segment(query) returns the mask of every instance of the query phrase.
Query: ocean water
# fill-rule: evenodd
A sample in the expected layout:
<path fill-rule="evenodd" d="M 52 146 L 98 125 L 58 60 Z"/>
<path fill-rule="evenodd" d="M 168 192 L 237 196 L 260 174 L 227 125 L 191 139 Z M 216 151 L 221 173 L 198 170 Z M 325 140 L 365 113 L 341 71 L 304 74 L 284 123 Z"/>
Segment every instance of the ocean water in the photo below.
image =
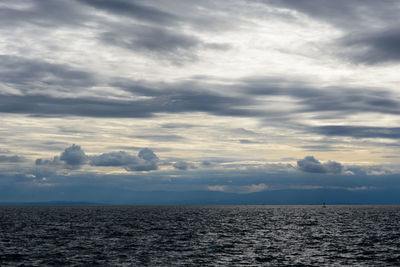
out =
<path fill-rule="evenodd" d="M 0 207 L 0 266 L 202 266 L 282 266 L 286 265 L 339 266 L 400 266 L 400 206 L 328 206 L 324 208 L 317 206 L 197 206 L 151 207 L 112 206 L 98 207 Z"/>

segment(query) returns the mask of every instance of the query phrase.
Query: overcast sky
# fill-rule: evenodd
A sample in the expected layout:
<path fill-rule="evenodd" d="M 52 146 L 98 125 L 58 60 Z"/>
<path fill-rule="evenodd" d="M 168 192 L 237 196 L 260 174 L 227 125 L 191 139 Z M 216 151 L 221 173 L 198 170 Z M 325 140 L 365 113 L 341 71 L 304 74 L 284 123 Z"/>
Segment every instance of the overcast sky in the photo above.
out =
<path fill-rule="evenodd" d="M 400 60 L 400 7 L 399 1 L 345 0 L 261 0 L 257 1 L 233 0 L 222 1 L 200 0 L 143 1 L 125 0 L 2 0 L 0 8 L 0 201 L 30 201 L 69 200 L 129 203 L 133 194 L 163 204 L 162 195 L 146 196 L 145 192 L 197 192 L 199 199 L 207 199 L 208 194 L 231 193 L 239 198 L 256 193 L 272 194 L 278 189 L 305 195 L 314 190 L 336 190 L 332 199 L 341 202 L 343 194 L 364 192 L 378 195 L 390 190 L 400 191 L 400 120 L 399 64 Z"/>

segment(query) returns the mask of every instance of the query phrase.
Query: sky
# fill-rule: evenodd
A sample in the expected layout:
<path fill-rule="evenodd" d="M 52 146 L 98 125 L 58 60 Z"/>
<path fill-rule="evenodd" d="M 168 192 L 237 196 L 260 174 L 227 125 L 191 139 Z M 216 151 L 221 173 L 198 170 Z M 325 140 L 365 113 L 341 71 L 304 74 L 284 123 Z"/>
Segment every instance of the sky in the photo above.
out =
<path fill-rule="evenodd" d="M 249 204 L 376 203 L 400 203 L 400 97 L 398 72 L 400 60 L 400 5 L 399 1 L 345 0 L 261 0 L 257 1 L 233 0 L 222 1 L 200 0 L 141 1 L 129 0 L 3 0 L 0 4 L 0 183 L 0 202 L 78 201 L 120 204 Z"/>

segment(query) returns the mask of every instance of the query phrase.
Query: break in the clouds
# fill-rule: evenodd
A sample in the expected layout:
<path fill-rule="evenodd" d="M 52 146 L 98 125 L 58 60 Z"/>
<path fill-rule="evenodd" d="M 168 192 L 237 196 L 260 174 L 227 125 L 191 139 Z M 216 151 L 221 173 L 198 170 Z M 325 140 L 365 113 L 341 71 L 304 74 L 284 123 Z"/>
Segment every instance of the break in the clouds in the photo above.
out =
<path fill-rule="evenodd" d="M 0 161 L 1 184 L 13 192 L 35 192 L 31 196 L 40 195 L 38 188 L 55 191 L 53 199 L 64 194 L 72 199 L 74 188 L 82 188 L 82 194 L 94 193 L 128 200 L 130 192 L 198 192 L 197 199 L 205 199 L 207 195 L 233 194 L 244 198 L 248 195 L 267 197 L 267 193 L 278 190 L 336 190 L 340 193 L 369 192 L 376 190 L 398 190 L 400 122 L 400 96 L 398 88 L 400 5 L 397 1 L 343 0 L 338 1 L 320 0 L 201 1 L 73 0 L 51 1 L 47 0 L 19 1 L 6 0 L 0 3 Z M 157 195 L 159 203 L 170 197 Z"/>

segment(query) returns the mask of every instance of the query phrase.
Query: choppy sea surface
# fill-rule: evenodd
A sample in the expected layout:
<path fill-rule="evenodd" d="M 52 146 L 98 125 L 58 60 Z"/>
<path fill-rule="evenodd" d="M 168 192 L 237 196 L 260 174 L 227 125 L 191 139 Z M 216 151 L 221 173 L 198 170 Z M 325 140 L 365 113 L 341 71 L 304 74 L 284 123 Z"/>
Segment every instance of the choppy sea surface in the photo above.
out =
<path fill-rule="evenodd" d="M 189 206 L 161 207 L 111 206 L 92 207 L 0 207 L 0 266 L 191 266 L 277 266 L 292 265 L 333 266 L 337 265 L 400 266 L 400 206 L 328 206 L 324 209 L 320 206 Z"/>

